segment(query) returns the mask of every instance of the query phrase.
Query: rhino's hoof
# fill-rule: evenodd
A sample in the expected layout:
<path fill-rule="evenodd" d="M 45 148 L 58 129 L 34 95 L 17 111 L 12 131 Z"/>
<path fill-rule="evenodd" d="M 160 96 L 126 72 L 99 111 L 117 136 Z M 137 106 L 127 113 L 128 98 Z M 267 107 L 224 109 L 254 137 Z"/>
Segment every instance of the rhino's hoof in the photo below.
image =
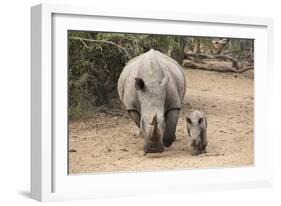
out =
<path fill-rule="evenodd" d="M 192 150 L 191 155 L 194 156 L 201 154 L 201 152 L 199 150 L 195 149 L 196 150 Z"/>
<path fill-rule="evenodd" d="M 164 152 L 164 147 L 160 145 L 161 146 L 148 145 L 150 146 L 145 146 L 144 148 L 144 152 L 145 154 L 150 153 L 159 153 Z"/>
<path fill-rule="evenodd" d="M 163 139 L 163 145 L 166 147 L 170 147 L 175 140 L 175 138 L 173 139 Z"/>

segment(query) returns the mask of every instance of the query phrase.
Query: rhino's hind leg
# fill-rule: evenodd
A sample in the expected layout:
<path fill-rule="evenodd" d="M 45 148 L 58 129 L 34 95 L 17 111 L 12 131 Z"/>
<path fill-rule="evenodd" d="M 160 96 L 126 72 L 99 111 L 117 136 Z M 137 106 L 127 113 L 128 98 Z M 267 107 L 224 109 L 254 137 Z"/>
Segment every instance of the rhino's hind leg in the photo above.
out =
<path fill-rule="evenodd" d="M 176 138 L 175 131 L 176 133 L 176 128 L 178 120 L 180 110 L 169 110 L 165 115 L 165 125 L 166 125 L 163 137 L 163 143 L 165 147 L 170 147 L 175 140 Z"/>
<path fill-rule="evenodd" d="M 140 116 L 138 112 L 133 110 L 129 110 L 128 112 L 130 117 L 131 117 L 138 127 L 140 128 Z"/>

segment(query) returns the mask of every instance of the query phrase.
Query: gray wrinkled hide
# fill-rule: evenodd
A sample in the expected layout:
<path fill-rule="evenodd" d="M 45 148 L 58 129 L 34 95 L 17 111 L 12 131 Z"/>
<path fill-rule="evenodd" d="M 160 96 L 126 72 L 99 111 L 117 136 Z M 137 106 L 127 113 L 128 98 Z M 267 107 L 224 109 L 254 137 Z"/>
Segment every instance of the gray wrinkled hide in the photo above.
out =
<path fill-rule="evenodd" d="M 194 110 L 186 119 L 187 125 L 187 129 L 189 136 L 191 140 L 191 145 L 193 149 L 192 154 L 195 155 L 206 152 L 206 148 L 208 143 L 207 138 L 207 119 L 206 115 L 202 112 L 197 110 Z"/>
<path fill-rule="evenodd" d="M 163 143 L 162 139 L 164 138 L 164 145 L 169 147 L 175 139 L 175 130 L 182 101 L 185 95 L 186 85 L 185 78 L 181 66 L 174 60 L 158 51 L 151 49 L 151 50 L 134 58 L 126 65 L 121 74 L 118 83 L 118 94 L 123 104 L 126 108 L 130 116 L 141 130 L 145 140 L 145 145 L 152 134 L 148 131 L 145 131 L 144 127 L 150 123 L 155 115 L 157 118 L 158 130 L 161 137 L 159 144 Z M 143 80 L 145 87 L 144 91 L 141 91 L 136 84 L 136 78 Z M 146 139 L 145 136 L 149 136 Z"/>

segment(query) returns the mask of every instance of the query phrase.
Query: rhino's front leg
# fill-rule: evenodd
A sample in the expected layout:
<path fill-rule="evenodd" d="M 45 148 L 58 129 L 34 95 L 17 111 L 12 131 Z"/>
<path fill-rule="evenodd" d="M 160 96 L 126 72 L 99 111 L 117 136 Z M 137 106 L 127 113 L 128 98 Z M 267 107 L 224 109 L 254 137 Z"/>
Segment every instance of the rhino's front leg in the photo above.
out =
<path fill-rule="evenodd" d="M 177 110 L 172 110 L 168 111 L 165 115 L 165 129 L 163 137 L 163 143 L 165 147 L 170 147 L 173 142 L 174 142 L 176 138 L 175 131 L 176 133 L 176 128 L 178 120 L 180 110 L 176 109 Z"/>
<path fill-rule="evenodd" d="M 128 112 L 130 117 L 131 117 L 138 127 L 140 128 L 140 116 L 138 112 L 134 110 L 129 110 Z"/>

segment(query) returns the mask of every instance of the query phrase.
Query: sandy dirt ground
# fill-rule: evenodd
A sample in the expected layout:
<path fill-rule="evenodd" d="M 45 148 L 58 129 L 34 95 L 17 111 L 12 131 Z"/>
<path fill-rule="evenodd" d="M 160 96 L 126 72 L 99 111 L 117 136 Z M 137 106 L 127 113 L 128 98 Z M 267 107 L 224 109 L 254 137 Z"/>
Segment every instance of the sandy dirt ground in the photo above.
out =
<path fill-rule="evenodd" d="M 91 119 L 81 121 L 71 121 L 69 127 L 69 174 L 85 173 L 135 171 L 148 171 L 177 169 L 196 168 L 233 167 L 251 165 L 254 163 L 253 149 L 253 93 L 253 71 L 242 74 L 222 73 L 197 70 L 185 69 L 185 73 L 187 81 L 187 90 L 178 124 L 176 133 L 177 139 L 170 148 L 166 148 L 163 153 L 144 155 L 143 148 L 143 138 L 138 136 L 139 130 L 132 121 L 126 116 L 113 116 L 106 114 L 97 114 Z M 208 142 L 207 153 L 196 156 L 191 156 L 191 149 L 189 140 L 187 136 L 185 117 L 194 109 L 201 110 L 206 113 L 208 120 Z"/>

